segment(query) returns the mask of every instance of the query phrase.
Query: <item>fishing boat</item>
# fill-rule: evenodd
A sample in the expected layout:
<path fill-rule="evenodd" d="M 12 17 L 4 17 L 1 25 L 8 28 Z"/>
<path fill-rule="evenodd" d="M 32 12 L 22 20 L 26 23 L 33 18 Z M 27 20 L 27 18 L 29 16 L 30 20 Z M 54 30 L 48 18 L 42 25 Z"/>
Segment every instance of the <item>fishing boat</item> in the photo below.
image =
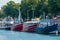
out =
<path fill-rule="evenodd" d="M 0 22 L 0 29 L 6 30 L 4 29 L 9 30 L 10 30 L 10 25 L 11 27 L 14 23 L 14 21 L 11 17 L 7 17 L 5 18 L 1 21 Z"/>
<path fill-rule="evenodd" d="M 39 21 L 26 21 L 26 22 L 18 24 L 12 27 L 11 26 L 11 30 L 17 31 L 21 31 L 30 32 L 34 32 L 36 29 L 38 22 Z"/>
<path fill-rule="evenodd" d="M 58 30 L 57 29 L 58 24 L 49 19 L 44 19 L 40 20 L 40 21 L 36 29 L 36 32 L 39 33 L 48 33 L 54 31 Z"/>

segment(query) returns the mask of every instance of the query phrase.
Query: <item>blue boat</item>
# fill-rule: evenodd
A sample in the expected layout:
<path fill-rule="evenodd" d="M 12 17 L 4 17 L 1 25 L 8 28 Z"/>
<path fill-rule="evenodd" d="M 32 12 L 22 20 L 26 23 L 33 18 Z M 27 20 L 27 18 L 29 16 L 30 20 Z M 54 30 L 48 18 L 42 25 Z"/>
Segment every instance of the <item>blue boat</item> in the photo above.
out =
<path fill-rule="evenodd" d="M 39 33 L 49 33 L 57 30 L 57 28 L 58 24 L 53 21 L 49 19 L 44 19 L 40 20 L 40 21 L 36 29 L 36 32 Z"/>

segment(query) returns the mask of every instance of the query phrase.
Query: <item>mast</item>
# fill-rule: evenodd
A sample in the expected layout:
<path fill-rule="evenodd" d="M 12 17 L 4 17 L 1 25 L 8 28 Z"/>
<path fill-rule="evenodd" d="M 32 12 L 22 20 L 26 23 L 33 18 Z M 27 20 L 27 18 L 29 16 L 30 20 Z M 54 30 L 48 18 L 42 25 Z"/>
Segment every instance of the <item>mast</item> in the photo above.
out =
<path fill-rule="evenodd" d="M 29 13 L 28 15 L 29 10 L 27 10 L 27 19 L 29 19 Z"/>
<path fill-rule="evenodd" d="M 19 9 L 19 16 L 18 17 L 19 23 L 23 22 L 23 20 L 21 16 L 20 6 Z"/>
<path fill-rule="evenodd" d="M 45 12 L 43 12 L 43 17 L 45 20 Z"/>
<path fill-rule="evenodd" d="M 20 19 L 21 16 L 20 9 L 20 8 L 19 6 L 19 14 L 18 19 L 20 24 L 21 17 Z"/>
<path fill-rule="evenodd" d="M 33 11 L 33 19 L 34 17 L 34 9 Z"/>

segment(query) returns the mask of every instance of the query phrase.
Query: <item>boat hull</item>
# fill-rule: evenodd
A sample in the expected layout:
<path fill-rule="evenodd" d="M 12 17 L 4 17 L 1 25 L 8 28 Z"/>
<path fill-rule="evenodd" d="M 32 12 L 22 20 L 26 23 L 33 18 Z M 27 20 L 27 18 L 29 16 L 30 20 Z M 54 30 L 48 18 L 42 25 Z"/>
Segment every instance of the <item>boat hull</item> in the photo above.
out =
<path fill-rule="evenodd" d="M 37 25 L 37 24 L 32 25 L 25 28 L 26 27 L 22 25 L 24 24 L 19 24 L 13 27 L 11 27 L 11 30 L 15 31 L 19 31 L 30 32 L 35 32 Z"/>
<path fill-rule="evenodd" d="M 11 30 L 16 31 L 23 31 L 23 24 L 19 24 L 13 27 L 11 27 Z"/>
<path fill-rule="evenodd" d="M 27 32 L 36 32 L 35 29 L 36 31 L 37 25 L 35 24 L 33 25 L 28 27 L 26 31 Z"/>
<path fill-rule="evenodd" d="M 53 24 L 55 25 L 44 27 L 45 28 L 40 27 L 42 28 L 38 27 L 36 28 L 36 32 L 39 33 L 47 33 L 57 30 L 57 28 L 58 24 Z"/>

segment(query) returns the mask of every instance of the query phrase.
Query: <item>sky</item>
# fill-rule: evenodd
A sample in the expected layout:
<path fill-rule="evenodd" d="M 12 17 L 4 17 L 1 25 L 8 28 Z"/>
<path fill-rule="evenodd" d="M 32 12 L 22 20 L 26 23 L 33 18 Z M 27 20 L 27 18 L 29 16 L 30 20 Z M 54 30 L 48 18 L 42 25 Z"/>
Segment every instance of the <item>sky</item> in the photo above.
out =
<path fill-rule="evenodd" d="M 7 2 L 12 1 L 10 0 L 0 0 L 0 10 L 2 6 L 7 4 Z M 13 1 L 16 3 L 21 3 L 21 0 L 12 0 Z"/>

